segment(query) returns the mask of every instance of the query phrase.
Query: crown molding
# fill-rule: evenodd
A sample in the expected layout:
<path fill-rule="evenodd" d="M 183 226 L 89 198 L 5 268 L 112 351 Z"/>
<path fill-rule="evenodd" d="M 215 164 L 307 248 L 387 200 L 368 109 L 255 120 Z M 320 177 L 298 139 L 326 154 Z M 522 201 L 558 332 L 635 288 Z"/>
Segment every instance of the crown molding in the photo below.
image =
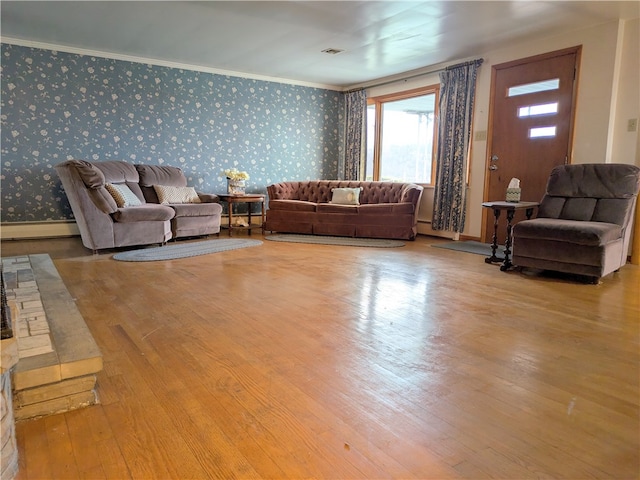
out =
<path fill-rule="evenodd" d="M 0 36 L 1 43 L 33 48 L 63 52 L 67 53 L 125 61 L 136 63 L 149 64 L 157 66 L 201 72 L 269 82 L 280 83 L 313 88 L 337 91 L 343 91 L 345 88 L 334 85 L 321 84 L 299 81 L 277 77 L 266 76 L 212 68 L 204 66 L 176 62 L 153 58 L 142 57 L 69 46 L 22 39 L 12 37 Z"/>

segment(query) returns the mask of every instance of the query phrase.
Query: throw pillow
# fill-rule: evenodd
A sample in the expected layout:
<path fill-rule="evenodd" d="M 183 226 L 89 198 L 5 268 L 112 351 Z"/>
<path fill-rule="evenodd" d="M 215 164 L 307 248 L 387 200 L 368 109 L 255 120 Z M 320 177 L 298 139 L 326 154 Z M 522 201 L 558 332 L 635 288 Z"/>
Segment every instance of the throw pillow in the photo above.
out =
<path fill-rule="evenodd" d="M 116 205 L 120 208 L 131 206 L 136 206 L 142 204 L 141 200 L 136 196 L 126 184 L 114 184 L 106 183 L 105 187 L 114 199 L 116 203 Z"/>
<path fill-rule="evenodd" d="M 173 204 L 196 203 L 202 203 L 194 187 L 178 187 L 162 185 L 152 185 L 155 191 L 161 204 Z"/>
<path fill-rule="evenodd" d="M 355 188 L 332 188 L 332 198 L 330 203 L 336 204 L 353 205 L 359 205 L 359 198 L 362 187 Z"/>

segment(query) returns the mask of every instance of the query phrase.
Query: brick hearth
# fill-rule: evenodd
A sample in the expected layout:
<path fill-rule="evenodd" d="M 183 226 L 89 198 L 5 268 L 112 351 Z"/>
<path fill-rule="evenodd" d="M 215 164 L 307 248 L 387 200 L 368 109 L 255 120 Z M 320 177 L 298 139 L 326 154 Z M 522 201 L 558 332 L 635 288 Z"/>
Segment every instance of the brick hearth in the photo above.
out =
<path fill-rule="evenodd" d="M 14 414 L 17 420 L 67 411 L 97 403 L 97 397 L 95 391 L 96 375 L 103 367 L 102 356 L 98 347 L 49 256 L 45 254 L 2 258 L 8 300 L 14 300 L 18 308 L 18 316 L 14 333 L 18 340 L 19 360 L 12 373 Z"/>

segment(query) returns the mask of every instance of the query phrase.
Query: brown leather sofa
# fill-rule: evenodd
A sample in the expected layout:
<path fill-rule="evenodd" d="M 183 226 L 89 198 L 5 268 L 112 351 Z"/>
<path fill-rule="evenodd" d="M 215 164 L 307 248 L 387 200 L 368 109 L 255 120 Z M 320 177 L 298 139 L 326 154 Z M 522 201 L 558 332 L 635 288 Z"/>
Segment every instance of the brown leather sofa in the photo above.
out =
<path fill-rule="evenodd" d="M 265 230 L 275 232 L 340 236 L 414 240 L 417 234 L 417 218 L 423 187 L 412 183 L 318 180 L 316 181 L 285 182 L 269 185 L 267 189 L 269 199 Z M 360 189 L 358 199 L 352 204 L 332 203 L 335 189 Z"/>
<path fill-rule="evenodd" d="M 96 252 L 101 249 L 158 243 L 163 244 L 173 238 L 208 235 L 219 233 L 222 208 L 216 195 L 195 192 L 190 199 L 160 202 L 155 186 L 164 187 L 162 193 L 174 187 L 173 194 L 188 189 L 186 178 L 180 168 L 168 166 L 135 165 L 122 161 L 89 162 L 82 160 L 69 160 L 55 166 L 72 209 L 84 246 Z M 114 186 L 125 191 L 134 205 L 118 205 L 113 193 Z"/>

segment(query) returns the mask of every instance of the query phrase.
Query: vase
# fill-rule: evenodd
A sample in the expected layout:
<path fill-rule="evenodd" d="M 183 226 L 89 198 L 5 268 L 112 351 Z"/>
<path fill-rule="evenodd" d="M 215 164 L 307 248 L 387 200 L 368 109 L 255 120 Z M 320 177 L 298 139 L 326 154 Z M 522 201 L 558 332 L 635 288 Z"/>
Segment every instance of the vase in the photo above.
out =
<path fill-rule="evenodd" d="M 229 178 L 227 180 L 228 194 L 233 195 L 244 195 L 246 186 L 245 184 L 245 180 L 237 180 Z"/>

